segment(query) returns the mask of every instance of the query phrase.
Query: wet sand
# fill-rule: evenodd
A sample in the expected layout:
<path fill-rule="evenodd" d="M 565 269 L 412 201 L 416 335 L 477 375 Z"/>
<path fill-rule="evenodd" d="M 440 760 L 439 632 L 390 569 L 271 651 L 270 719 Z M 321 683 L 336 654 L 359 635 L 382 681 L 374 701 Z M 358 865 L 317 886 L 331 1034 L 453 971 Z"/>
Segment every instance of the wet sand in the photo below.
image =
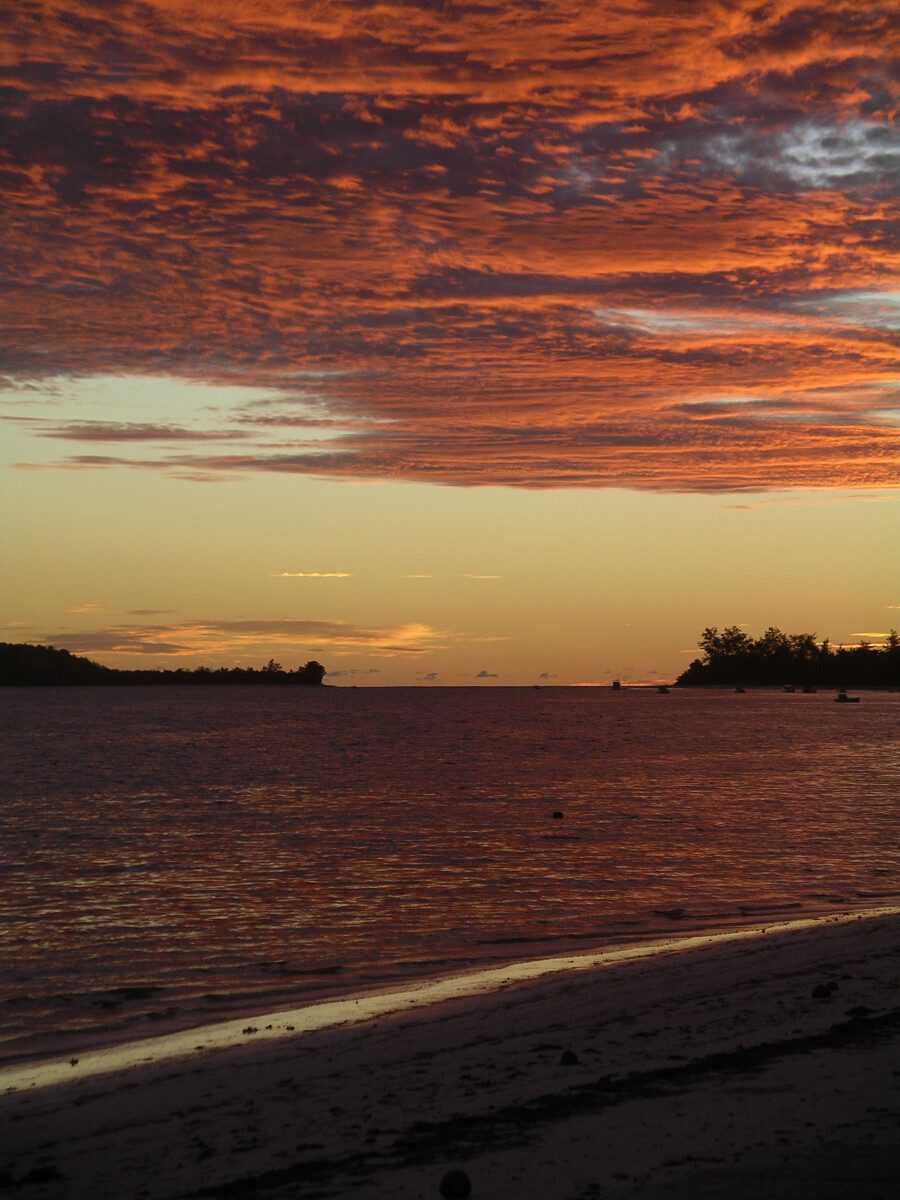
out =
<path fill-rule="evenodd" d="M 0 1189 L 34 1198 L 91 1197 L 438 1197 L 441 1177 L 456 1165 L 472 1179 L 472 1197 L 577 1200 L 602 1197 L 805 1197 L 877 1200 L 894 1195 L 900 1164 L 896 1146 L 898 1062 L 897 968 L 900 915 L 894 910 L 874 915 L 796 922 L 711 937 L 523 965 L 361 999 L 362 1011 L 325 1011 L 325 1006 L 255 1017 L 113 1049 L 87 1052 L 79 1062 L 31 1066 L 0 1078 Z"/>

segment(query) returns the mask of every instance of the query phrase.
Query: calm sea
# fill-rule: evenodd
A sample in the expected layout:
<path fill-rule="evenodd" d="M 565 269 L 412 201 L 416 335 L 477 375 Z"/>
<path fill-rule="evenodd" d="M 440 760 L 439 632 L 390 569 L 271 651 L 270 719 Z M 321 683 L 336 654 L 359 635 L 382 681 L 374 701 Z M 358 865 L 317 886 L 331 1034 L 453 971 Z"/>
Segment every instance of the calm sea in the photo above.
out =
<path fill-rule="evenodd" d="M 0 735 L 3 741 L 0 830 L 0 1059 L 85 1045 L 348 991 L 481 964 L 771 917 L 874 906 L 897 898 L 898 694 L 866 694 L 857 706 L 836 705 L 832 694 L 613 691 L 606 689 L 0 688 Z"/>

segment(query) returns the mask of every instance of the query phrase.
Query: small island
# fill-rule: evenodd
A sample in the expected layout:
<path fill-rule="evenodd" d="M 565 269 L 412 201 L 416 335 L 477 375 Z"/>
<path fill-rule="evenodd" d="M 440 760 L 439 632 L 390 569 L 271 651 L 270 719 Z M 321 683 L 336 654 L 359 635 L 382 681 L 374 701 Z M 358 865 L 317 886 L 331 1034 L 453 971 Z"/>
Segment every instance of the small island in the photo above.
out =
<path fill-rule="evenodd" d="M 787 634 L 771 626 L 760 638 L 754 639 L 736 625 L 720 631 L 716 627 L 706 628 L 699 641 L 702 657 L 694 660 L 676 681 L 678 686 L 739 686 L 825 688 L 894 688 L 900 686 L 900 636 L 892 629 L 881 647 L 865 641 L 853 647 L 832 647 L 827 638 L 820 642 L 814 634 Z"/>
<path fill-rule="evenodd" d="M 63 649 L 43 645 L 0 643 L 0 686 L 143 685 L 167 685 L 248 684 L 322 686 L 326 672 L 326 668 L 313 659 L 291 672 L 272 659 L 261 669 L 235 667 L 231 668 L 198 667 L 193 669 L 119 669 L 107 667 Z"/>

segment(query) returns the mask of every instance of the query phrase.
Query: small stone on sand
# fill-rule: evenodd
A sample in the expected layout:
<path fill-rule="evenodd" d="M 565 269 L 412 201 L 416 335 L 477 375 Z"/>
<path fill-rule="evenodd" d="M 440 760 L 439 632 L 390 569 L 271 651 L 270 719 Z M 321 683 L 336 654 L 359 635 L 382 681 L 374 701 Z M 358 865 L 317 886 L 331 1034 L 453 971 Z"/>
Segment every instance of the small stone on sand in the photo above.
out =
<path fill-rule="evenodd" d="M 839 989 L 839 985 L 833 979 L 827 983 L 815 986 L 812 991 L 812 997 L 816 999 L 823 999 L 828 997 Z"/>
<path fill-rule="evenodd" d="M 464 1200 L 471 1195 L 471 1182 L 467 1174 L 460 1169 L 454 1168 L 445 1173 L 441 1181 L 439 1191 L 444 1200 Z"/>

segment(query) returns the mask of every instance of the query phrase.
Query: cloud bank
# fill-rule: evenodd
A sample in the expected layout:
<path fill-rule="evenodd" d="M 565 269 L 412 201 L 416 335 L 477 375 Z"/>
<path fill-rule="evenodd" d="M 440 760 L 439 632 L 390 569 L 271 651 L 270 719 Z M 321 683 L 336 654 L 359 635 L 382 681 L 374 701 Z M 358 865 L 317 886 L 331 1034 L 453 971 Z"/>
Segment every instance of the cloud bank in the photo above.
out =
<path fill-rule="evenodd" d="M 0 174 L 5 201 L 0 309 L 7 330 L 0 370 L 18 385 L 65 376 L 158 375 L 268 390 L 271 400 L 208 415 L 207 428 L 155 419 L 97 423 L 74 411 L 22 426 L 25 436 L 110 445 L 117 452 L 74 454 L 49 461 L 84 471 L 116 466 L 218 481 L 260 472 L 531 487 L 616 486 L 675 491 L 891 485 L 897 481 L 895 245 L 892 240 L 896 91 L 886 64 L 892 7 L 841 0 L 697 0 L 690 4 L 461 3 L 452 6 L 336 0 L 263 8 L 234 0 L 212 2 L 36 0 L 3 6 L 8 50 L 1 67 Z"/>

